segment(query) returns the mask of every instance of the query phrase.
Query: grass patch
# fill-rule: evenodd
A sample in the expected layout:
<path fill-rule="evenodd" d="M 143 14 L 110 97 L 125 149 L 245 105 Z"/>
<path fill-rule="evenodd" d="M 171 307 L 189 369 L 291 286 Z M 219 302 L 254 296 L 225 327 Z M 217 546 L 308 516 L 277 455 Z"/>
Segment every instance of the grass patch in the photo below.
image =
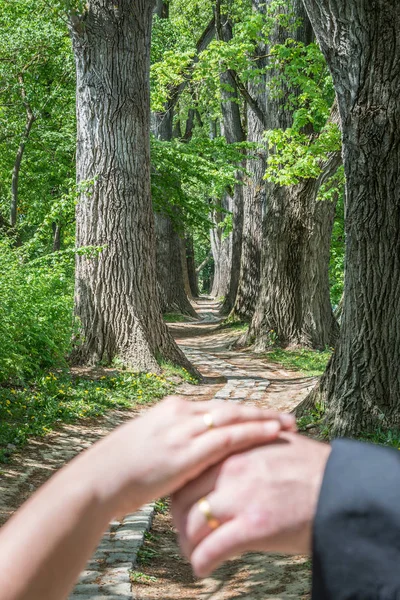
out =
<path fill-rule="evenodd" d="M 84 377 L 74 377 L 69 373 L 50 373 L 37 379 L 34 383 L 26 387 L 0 388 L 0 462 L 7 462 L 11 453 L 18 447 L 24 446 L 30 436 L 44 436 L 61 423 L 71 423 L 79 419 L 99 417 L 111 409 L 130 409 L 136 406 L 148 404 L 174 391 L 178 381 L 168 381 L 168 374 L 161 376 L 148 373 L 133 373 L 126 371 L 110 376 L 103 376 L 98 379 L 91 379 Z M 176 369 L 177 373 L 183 374 L 183 370 Z M 191 376 L 186 372 L 185 378 Z"/>
<path fill-rule="evenodd" d="M 303 415 L 297 420 L 297 424 L 299 431 L 304 431 L 310 429 L 312 425 L 316 427 L 321 425 L 322 421 L 325 411 L 323 406 L 318 405 L 309 412 Z"/>
<path fill-rule="evenodd" d="M 177 379 L 185 381 L 192 384 L 196 384 L 199 383 L 199 380 L 191 375 L 187 370 L 182 367 L 173 364 L 165 361 L 160 361 L 160 365 L 163 370 L 165 377 L 169 378 L 176 381 Z"/>
<path fill-rule="evenodd" d="M 169 508 L 167 500 L 163 498 L 161 498 L 155 502 L 155 513 L 158 514 L 165 514 L 168 512 L 168 508 Z"/>
<path fill-rule="evenodd" d="M 236 320 L 228 317 L 220 326 L 219 329 L 228 329 L 230 330 L 243 332 L 247 331 L 248 327 L 249 327 L 249 323 L 241 321 Z"/>
<path fill-rule="evenodd" d="M 158 540 L 154 535 L 147 531 L 144 535 L 144 545 L 138 550 L 136 559 L 138 565 L 146 565 L 153 559 L 159 556 L 160 553 L 154 548 L 148 546 L 147 542 L 154 542 Z"/>
<path fill-rule="evenodd" d="M 328 361 L 332 353 L 332 350 L 319 351 L 302 348 L 298 350 L 283 349 L 279 348 L 275 348 L 263 354 L 263 357 L 272 362 L 278 363 L 283 367 L 293 369 L 299 371 L 305 375 L 310 376 L 319 376 L 324 372 Z"/>
<path fill-rule="evenodd" d="M 188 320 L 186 316 L 179 313 L 168 313 L 163 315 L 163 318 L 165 322 L 170 323 L 185 322 Z"/>
<path fill-rule="evenodd" d="M 357 438 L 361 441 L 368 442 L 394 448 L 400 450 L 400 430 L 390 430 L 378 429 L 372 433 L 367 434 L 363 434 Z"/>
<path fill-rule="evenodd" d="M 150 585 L 153 583 L 157 582 L 157 578 L 154 576 L 148 575 L 140 571 L 132 570 L 129 572 L 131 584 L 132 583 L 144 585 Z"/>

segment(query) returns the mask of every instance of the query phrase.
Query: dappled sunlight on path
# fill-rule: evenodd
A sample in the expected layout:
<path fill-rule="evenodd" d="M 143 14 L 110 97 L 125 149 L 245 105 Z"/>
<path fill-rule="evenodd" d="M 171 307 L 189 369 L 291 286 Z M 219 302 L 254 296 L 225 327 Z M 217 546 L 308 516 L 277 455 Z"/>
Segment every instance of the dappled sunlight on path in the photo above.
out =
<path fill-rule="evenodd" d="M 155 579 L 145 585 L 135 584 L 132 597 L 138 600 L 251 600 L 302 600 L 310 597 L 310 563 L 306 557 L 290 557 L 255 553 L 230 561 L 216 572 L 213 576 L 201 581 L 194 578 L 189 564 L 181 558 L 174 530 L 169 515 L 157 515 L 152 530 L 155 539 L 148 543 L 154 551 L 154 558 L 145 566 L 137 567 Z M 206 383 L 198 387 L 193 400 L 202 396 L 202 390 L 207 389 L 209 398 L 211 390 L 206 384 L 211 381 L 221 382 L 212 397 L 223 401 L 238 402 L 290 412 L 307 394 L 316 382 L 315 378 L 304 377 L 295 372 L 267 362 L 259 356 L 247 350 L 235 350 L 231 347 L 242 332 L 233 329 L 220 327 L 218 304 L 207 299 L 201 299 L 194 305 L 202 320 L 198 322 L 171 324 L 170 328 L 181 348 L 204 376 Z"/>

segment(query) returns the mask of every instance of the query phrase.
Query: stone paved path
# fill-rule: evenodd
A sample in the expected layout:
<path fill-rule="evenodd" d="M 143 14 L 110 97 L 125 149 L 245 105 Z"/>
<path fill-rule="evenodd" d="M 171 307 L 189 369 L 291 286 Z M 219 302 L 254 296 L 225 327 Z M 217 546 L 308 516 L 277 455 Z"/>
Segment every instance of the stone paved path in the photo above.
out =
<path fill-rule="evenodd" d="M 269 555 L 254 553 L 228 562 L 209 578 L 197 581 L 193 576 L 190 566 L 181 557 L 170 515 L 157 515 L 152 530 L 155 540 L 148 543 L 155 552 L 155 556 L 148 565 L 138 567 L 154 579 L 145 585 L 135 584 L 132 599 L 139 600 L 305 600 L 310 598 L 310 564 L 306 556 L 293 556 Z M 203 320 L 197 324 L 174 324 L 171 328 L 180 346 L 205 377 L 206 382 L 215 379 L 223 382 L 213 394 L 213 398 L 228 401 L 240 402 L 289 412 L 303 399 L 315 383 L 314 379 L 300 376 L 296 373 L 266 362 L 258 356 L 247 351 L 239 351 L 231 349 L 233 343 L 241 333 L 226 329 L 219 329 L 215 316 L 215 304 L 202 301 L 196 307 Z"/>
<path fill-rule="evenodd" d="M 209 399 L 215 399 L 252 404 L 265 404 L 268 389 L 271 385 L 270 373 L 276 387 L 277 375 L 287 379 L 288 372 L 278 369 L 267 369 L 261 360 L 252 357 L 249 369 L 249 355 L 227 350 L 239 334 L 228 330 L 226 334 L 217 330 L 220 320 L 216 315 L 217 307 L 215 303 L 204 300 L 196 305 L 201 321 L 170 326 L 180 346 L 187 356 L 205 377 L 205 386 L 196 387 L 190 386 L 186 393 L 192 400 L 204 399 L 204 391 Z M 153 506 L 147 506 L 139 513 L 127 517 L 121 522 L 112 523 L 109 531 L 104 537 L 94 556 L 83 573 L 70 600 L 106 600 L 106 598 L 136 598 L 135 589 L 131 590 L 129 572 L 134 567 L 137 552 L 143 542 L 144 534 L 151 526 L 153 515 Z M 309 388 L 311 382 L 307 379 L 305 387 L 298 384 L 295 393 L 303 395 Z M 283 411 L 297 404 L 289 392 L 284 398 L 289 398 L 289 406 L 279 406 Z M 211 387 L 206 383 L 212 381 L 214 376 L 216 382 L 225 381 Z M 272 401 L 267 404 L 275 406 L 276 402 Z M 185 338 L 179 339 L 183 331 Z M 213 339 L 214 331 L 218 341 Z"/>
<path fill-rule="evenodd" d="M 236 402 L 245 401 L 261 400 L 270 384 L 269 380 L 263 377 L 254 378 L 245 370 L 238 367 L 215 355 L 210 354 L 189 346 L 181 345 L 183 351 L 193 364 L 202 372 L 209 370 L 216 372 L 227 379 L 227 383 L 215 394 L 214 399 L 234 401 Z"/>
<path fill-rule="evenodd" d="M 137 552 L 142 545 L 145 532 L 150 528 L 154 510 L 152 504 L 144 507 L 135 514 L 129 515 L 120 521 L 115 521 L 110 524 L 109 530 L 104 536 L 95 554 L 89 562 L 70 598 L 74 600 L 100 600 L 122 598 L 130 599 L 132 595 L 130 577 L 130 572 L 136 561 Z"/>

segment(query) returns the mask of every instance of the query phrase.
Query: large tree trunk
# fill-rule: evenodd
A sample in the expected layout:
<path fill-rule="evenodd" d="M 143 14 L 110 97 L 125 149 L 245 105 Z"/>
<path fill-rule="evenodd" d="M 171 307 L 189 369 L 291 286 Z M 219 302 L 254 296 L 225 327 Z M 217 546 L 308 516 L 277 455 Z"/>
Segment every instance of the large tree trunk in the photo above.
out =
<path fill-rule="evenodd" d="M 266 149 L 264 152 L 261 148 L 256 150 L 256 157 L 252 157 L 247 161 L 246 168 L 248 174 L 243 191 L 243 228 L 241 260 L 237 294 L 232 313 L 233 317 L 245 321 L 250 321 L 253 316 L 259 292 L 260 282 L 262 231 L 262 212 L 265 205 L 265 185 L 264 176 L 266 168 Z M 265 128 L 263 122 L 251 107 L 247 104 L 247 140 L 261 145 L 265 145 L 263 138 Z M 254 100 L 263 113 L 266 111 L 266 78 L 263 74 L 258 80 L 254 79 L 249 81 L 247 88 L 249 94 Z M 266 59 L 267 49 L 265 43 L 259 43 L 254 60 L 254 68 L 262 70 L 266 65 Z M 266 8 L 264 0 L 253 0 L 253 11 L 258 12 L 265 12 Z"/>
<path fill-rule="evenodd" d="M 196 317 L 197 315 L 188 298 L 185 282 L 181 253 L 181 238 L 170 216 L 166 214 L 155 213 L 157 279 L 162 313 L 169 313 L 176 312 Z M 173 134 L 173 117 L 176 98 L 166 103 L 165 110 L 151 115 L 151 131 L 158 139 L 168 142 L 172 140 Z M 157 0 L 155 13 L 161 18 L 165 19 L 169 18 L 169 4 L 163 0 Z"/>
<path fill-rule="evenodd" d="M 195 264 L 195 260 L 193 238 L 188 234 L 185 239 L 185 256 L 187 263 L 187 268 L 190 288 L 192 297 L 196 298 L 199 296 L 198 277 L 198 273 Z"/>
<path fill-rule="evenodd" d="M 146 0 L 121 0 L 117 5 L 109 0 L 90 0 L 83 16 L 71 15 L 70 19 L 77 73 L 77 183 L 93 181 L 89 189 L 81 192 L 77 209 L 77 247 L 103 247 L 103 251 L 91 255 L 84 252 L 77 256 L 76 275 L 75 311 L 81 326 L 81 344 L 75 355 L 83 362 L 93 364 L 103 361 L 110 362 L 116 355 L 131 367 L 141 370 L 158 370 L 157 358 L 167 359 L 191 369 L 190 364 L 173 341 L 162 319 L 156 287 L 154 224 L 150 192 L 150 159 L 149 136 L 150 124 L 149 79 L 149 64 L 152 4 Z"/>
<path fill-rule="evenodd" d="M 196 317 L 198 317 L 188 298 L 187 291 L 185 285 L 181 251 L 181 239 L 175 228 L 171 218 L 165 215 L 159 214 L 155 215 L 157 245 L 156 246 L 156 251 L 157 276 L 162 313 L 172 313 L 176 312 Z"/>
<path fill-rule="evenodd" d="M 317 200 L 318 192 L 322 184 L 334 174 L 341 162 L 340 152 L 331 155 L 324 166 L 321 176 L 316 180 L 308 180 L 295 186 L 277 187 L 267 203 L 264 225 L 264 246 L 263 277 L 259 298 L 249 331 L 248 339 L 255 342 L 256 351 L 263 351 L 274 342 L 283 345 L 303 345 L 323 350 L 335 343 L 338 333 L 338 326 L 334 317 L 330 299 L 329 280 L 330 242 L 334 220 L 336 203 L 330 200 Z"/>
<path fill-rule="evenodd" d="M 263 251 L 261 284 L 259 296 L 247 339 L 255 342 L 255 348 L 261 352 L 273 343 L 284 345 L 306 345 L 322 349 L 334 343 L 337 335 L 337 329 L 330 302 L 328 273 L 330 240 L 335 207 L 329 202 L 317 203 L 317 195 L 320 183 L 319 179 L 306 181 L 294 186 L 281 186 L 271 183 L 266 184 L 266 206 L 263 224 Z M 282 97 L 277 98 L 268 93 L 266 113 L 270 129 L 291 127 L 293 114 L 286 108 L 288 95 L 297 91 L 283 88 Z M 294 0 L 293 5 L 294 15 L 302 20 L 293 37 L 306 44 L 311 42 L 313 38 L 311 27 L 300 0 Z M 340 162 L 340 155 L 336 155 L 336 160 L 329 160 L 323 171 L 324 180 L 335 171 Z M 277 26 L 270 43 L 283 43 L 289 34 Z"/>
<path fill-rule="evenodd" d="M 345 220 L 346 244 L 344 299 L 340 338 L 327 371 L 313 400 L 318 399 L 327 405 L 327 420 L 333 435 L 353 435 L 383 426 L 400 427 L 400 372 L 398 366 L 400 351 L 400 221 L 398 217 L 400 208 L 400 105 L 398 99 L 400 83 L 398 31 L 400 27 L 400 3 L 396 0 L 379 0 L 375 2 L 335 0 L 303 0 L 333 76 L 342 120 L 344 166 L 346 177 L 346 211 Z"/>
<path fill-rule="evenodd" d="M 243 191 L 244 197 L 244 205 L 242 249 L 238 287 L 235 303 L 232 312 L 232 317 L 244 321 L 250 321 L 253 315 L 260 290 L 262 230 L 262 212 L 265 205 L 265 184 L 263 180 L 266 166 L 265 155 L 261 150 L 257 152 L 257 159 L 247 160 L 247 169 L 249 176 Z M 248 141 L 261 142 L 261 137 L 264 129 L 252 111 L 248 109 L 249 127 Z"/>
<path fill-rule="evenodd" d="M 232 238 L 230 234 L 226 235 L 221 225 L 227 213 L 231 208 L 227 194 L 223 199 L 219 201 L 220 210 L 216 207 L 210 215 L 210 220 L 214 223 L 214 227 L 210 231 L 210 241 L 211 249 L 214 265 L 214 272 L 212 277 L 210 293 L 214 298 L 224 298 L 229 289 L 229 282 L 231 259 L 231 244 Z M 218 125 L 216 120 L 212 120 L 210 126 L 210 138 L 213 139 L 217 136 Z M 213 198 L 213 203 L 218 204 L 217 200 Z"/>
<path fill-rule="evenodd" d="M 227 213 L 214 211 L 213 220 L 216 226 L 210 231 L 211 249 L 214 261 L 214 274 L 211 295 L 216 298 L 220 299 L 225 297 L 229 290 L 231 266 L 232 254 L 232 238 L 231 234 L 226 235 L 221 227 L 218 226 L 223 220 Z M 229 197 L 225 197 L 223 207 L 227 211 L 231 210 L 231 205 L 229 201 Z"/>
<path fill-rule="evenodd" d="M 237 183 L 231 193 L 227 193 L 226 201 L 232 214 L 232 229 L 229 246 L 228 284 L 221 310 L 221 314 L 229 314 L 233 307 L 236 297 L 239 279 L 242 244 L 243 222 L 243 184 Z M 222 133 L 228 144 L 242 142 L 245 138 L 241 122 L 240 107 L 238 101 L 239 96 L 235 79 L 230 70 L 220 73 L 221 92 L 222 128 Z M 217 38 L 225 42 L 229 42 L 233 36 L 231 24 L 226 16 L 221 14 L 220 0 L 217 0 L 215 17 Z M 238 181 L 242 178 L 238 172 Z"/>
<path fill-rule="evenodd" d="M 186 238 L 181 236 L 180 241 L 180 248 L 182 271 L 183 275 L 184 285 L 185 291 L 188 298 L 192 298 L 193 296 L 190 284 L 189 276 L 188 263 L 186 251 Z"/>

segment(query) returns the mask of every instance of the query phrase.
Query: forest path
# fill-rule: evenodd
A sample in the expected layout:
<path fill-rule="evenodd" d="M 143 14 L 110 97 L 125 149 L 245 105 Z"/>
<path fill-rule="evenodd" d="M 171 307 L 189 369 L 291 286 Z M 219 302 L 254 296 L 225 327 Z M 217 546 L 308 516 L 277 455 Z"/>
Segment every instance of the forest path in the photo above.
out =
<path fill-rule="evenodd" d="M 218 600 L 254 598 L 303 598 L 309 588 L 309 567 L 305 557 L 267 557 L 256 554 L 228 563 L 212 577 L 200 582 L 195 582 L 189 565 L 181 559 L 169 514 L 157 514 L 153 522 L 152 536 L 148 542 L 155 554 L 148 564 L 133 567 L 157 579 L 148 581 L 149 585 L 141 585 L 136 579 L 131 587 L 130 572 L 135 562 L 145 534 L 151 525 L 154 511 L 153 506 L 146 506 L 140 511 L 111 524 L 82 575 L 71 597 L 74 600 L 140 599 L 145 600 L 187 600 L 195 598 Z M 199 385 L 183 384 L 178 388 L 179 393 L 194 401 L 213 398 L 273 407 L 280 410 L 290 410 L 303 398 L 313 384 L 313 380 L 266 362 L 250 352 L 230 349 L 240 332 L 220 326 L 217 303 L 202 298 L 195 305 L 201 319 L 197 322 L 171 324 L 170 328 L 178 343 L 204 375 L 204 381 Z M 105 435 L 121 423 L 137 415 L 137 410 L 111 410 L 103 417 L 65 425 L 43 438 L 30 439 L 29 444 L 14 454 L 9 464 L 0 466 L 0 525 L 51 475 L 77 454 Z M 143 556 L 149 556 L 145 546 Z"/>
<path fill-rule="evenodd" d="M 169 511 L 162 514 L 157 514 L 153 522 L 151 534 L 145 544 L 143 556 L 150 558 L 136 567 L 136 582 L 133 587 L 133 599 L 138 600 L 246 600 L 306 599 L 310 597 L 310 563 L 307 557 L 297 556 L 292 557 L 253 553 L 229 562 L 217 571 L 212 577 L 199 581 L 194 578 L 189 564 L 181 558 Z M 197 322 L 171 324 L 170 328 L 179 345 L 204 376 L 204 383 L 195 390 L 182 388 L 181 392 L 193 400 L 213 398 L 289 411 L 300 402 L 314 384 L 315 380 L 303 377 L 297 373 L 267 362 L 252 352 L 232 349 L 232 345 L 242 332 L 233 329 L 221 327 L 218 317 L 218 304 L 208 299 L 201 299 L 194 305 L 201 319 Z"/>

